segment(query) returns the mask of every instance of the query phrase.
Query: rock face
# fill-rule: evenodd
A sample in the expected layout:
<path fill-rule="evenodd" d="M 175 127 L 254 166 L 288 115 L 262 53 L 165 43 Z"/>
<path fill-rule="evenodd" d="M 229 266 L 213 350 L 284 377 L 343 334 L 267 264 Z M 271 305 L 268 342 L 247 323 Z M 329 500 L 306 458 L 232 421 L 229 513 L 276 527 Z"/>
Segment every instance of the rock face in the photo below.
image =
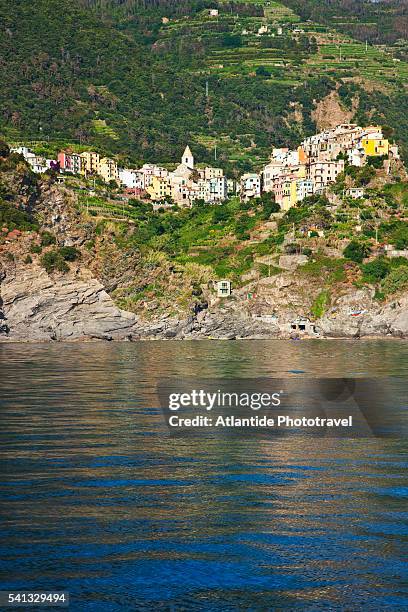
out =
<path fill-rule="evenodd" d="M 338 93 L 333 91 L 316 104 L 316 108 L 312 113 L 312 118 L 315 121 L 319 131 L 335 127 L 340 124 L 350 122 L 355 113 L 356 109 L 357 100 L 353 100 L 351 110 L 345 110 L 341 103 Z"/>
<path fill-rule="evenodd" d="M 404 295 L 400 299 L 382 306 L 373 301 L 372 291 L 366 289 L 347 294 L 338 300 L 335 311 L 328 312 L 318 323 L 319 330 L 324 337 L 345 337 L 390 336 L 400 338 L 408 338 L 408 295 Z"/>
<path fill-rule="evenodd" d="M 223 307 L 202 311 L 185 319 L 163 317 L 151 322 L 143 321 L 133 314 L 122 310 L 117 307 L 100 282 L 84 267 L 71 268 L 68 274 L 48 275 L 44 269 L 34 264 L 29 266 L 18 265 L 0 272 L 0 341 L 28 341 L 32 342 L 55 341 L 166 339 L 221 339 L 290 337 L 287 317 L 283 315 L 267 321 L 251 316 L 244 308 L 240 299 L 224 303 Z M 397 300 L 382 306 L 374 302 L 369 289 L 347 293 L 338 299 L 334 307 L 316 323 L 316 329 L 322 337 L 342 338 L 346 337 L 389 336 L 400 338 L 408 338 L 408 295 L 404 295 Z"/>
<path fill-rule="evenodd" d="M 78 267 L 65 274 L 50 275 L 38 265 L 33 264 L 29 266 L 17 265 L 2 273 L 0 287 L 0 341 L 35 342 L 58 341 L 114 340 L 215 338 L 220 339 L 276 337 L 280 331 L 276 325 L 255 320 L 242 312 L 237 304 L 212 312 L 205 310 L 182 320 L 165 317 L 152 322 L 141 321 L 137 316 L 117 308 L 102 285 L 87 269 Z"/>
<path fill-rule="evenodd" d="M 83 270 L 77 275 L 73 272 L 51 278 L 43 269 L 37 266 L 21 267 L 16 268 L 4 277 L 0 287 L 1 292 L 0 339 L 15 341 L 39 341 L 62 340 L 69 341 L 99 339 L 109 340 L 130 338 L 136 323 L 135 315 L 123 311 L 116 307 L 112 300 L 98 281 Z"/>

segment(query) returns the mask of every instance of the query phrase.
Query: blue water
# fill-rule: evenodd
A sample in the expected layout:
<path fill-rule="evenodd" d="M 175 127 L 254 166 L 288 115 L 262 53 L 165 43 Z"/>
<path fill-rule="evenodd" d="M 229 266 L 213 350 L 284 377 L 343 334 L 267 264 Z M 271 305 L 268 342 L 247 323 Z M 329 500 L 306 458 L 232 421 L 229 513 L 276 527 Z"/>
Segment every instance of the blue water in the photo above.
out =
<path fill-rule="evenodd" d="M 229 611 L 236 610 L 407 610 L 407 442 L 402 439 L 326 439 L 295 436 L 276 438 L 233 438 L 213 433 L 195 437 L 169 437 L 159 407 L 155 386 L 163 377 L 354 376 L 406 376 L 408 372 L 408 344 L 401 342 L 253 341 L 229 342 L 201 342 L 70 345 L 0 345 L 1 474 L 0 489 L 2 500 L 0 589 L 69 590 L 72 611 L 158 610 Z"/>

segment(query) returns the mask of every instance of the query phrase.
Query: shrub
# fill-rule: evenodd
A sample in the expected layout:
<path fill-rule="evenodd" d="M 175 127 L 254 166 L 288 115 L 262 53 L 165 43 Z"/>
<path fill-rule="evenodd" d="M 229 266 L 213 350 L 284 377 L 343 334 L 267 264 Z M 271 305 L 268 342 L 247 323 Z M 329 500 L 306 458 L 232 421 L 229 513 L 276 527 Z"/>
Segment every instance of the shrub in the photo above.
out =
<path fill-rule="evenodd" d="M 401 266 L 392 270 L 389 274 L 383 281 L 381 285 L 382 291 L 386 294 L 392 294 L 407 287 L 408 285 L 408 266 Z"/>
<path fill-rule="evenodd" d="M 379 257 L 374 260 L 362 266 L 363 278 L 364 281 L 373 283 L 378 282 L 386 277 L 390 270 L 390 261 L 383 257 Z"/>
<path fill-rule="evenodd" d="M 367 160 L 367 164 L 372 167 L 378 169 L 382 168 L 384 160 L 387 159 L 387 155 L 383 155 L 385 156 L 368 156 Z"/>
<path fill-rule="evenodd" d="M 50 246 L 56 244 L 56 239 L 54 235 L 49 232 L 45 231 L 46 232 L 41 233 L 41 246 L 44 247 Z"/>
<path fill-rule="evenodd" d="M 270 71 L 268 71 L 265 67 L 261 65 L 262 66 L 258 66 L 256 70 L 256 74 L 257 76 L 266 77 L 270 77 L 271 75 Z"/>
<path fill-rule="evenodd" d="M 236 48 L 241 46 L 242 42 L 241 37 L 240 35 L 236 35 L 230 34 L 229 33 L 225 35 L 224 36 L 222 40 L 222 46 L 227 47 Z"/>
<path fill-rule="evenodd" d="M 348 259 L 357 263 L 362 263 L 363 259 L 369 255 L 370 251 L 370 247 L 366 244 L 359 242 L 353 239 L 346 247 L 343 252 L 344 258 Z"/>
<path fill-rule="evenodd" d="M 42 266 L 45 268 L 48 273 L 52 272 L 56 270 L 62 272 L 66 272 L 70 269 L 65 261 L 75 261 L 79 257 L 80 253 L 75 247 L 66 246 L 59 249 L 55 249 L 50 251 L 46 253 L 42 256 L 40 261 Z"/>
<path fill-rule="evenodd" d="M 42 251 L 42 247 L 40 246 L 41 245 L 33 244 L 30 249 L 30 252 L 33 254 L 40 254 Z"/>
<path fill-rule="evenodd" d="M 48 274 L 56 270 L 63 273 L 68 272 L 69 268 L 61 254 L 58 250 L 51 250 L 43 255 L 40 260 L 41 265 L 43 266 Z"/>
<path fill-rule="evenodd" d="M 322 317 L 330 300 L 330 296 L 327 290 L 324 290 L 316 297 L 312 305 L 311 310 L 312 315 L 317 319 Z"/>
<path fill-rule="evenodd" d="M 79 258 L 80 254 L 79 250 L 72 246 L 64 246 L 59 249 L 59 252 L 62 257 L 65 261 L 74 261 Z"/>
<path fill-rule="evenodd" d="M 408 244 L 408 238 L 406 237 L 400 237 L 402 238 L 397 238 L 394 245 L 397 250 L 404 250 L 407 248 Z"/>
<path fill-rule="evenodd" d="M 12 204 L 0 201 L 0 224 L 7 227 L 11 230 L 18 229 L 22 231 L 27 230 L 35 230 L 39 227 L 32 221 L 28 213 L 17 208 Z"/>
<path fill-rule="evenodd" d="M 24 260 L 24 263 L 27 264 L 31 264 L 32 262 L 33 261 L 31 256 L 29 255 L 27 255 Z"/>
<path fill-rule="evenodd" d="M 10 154 L 10 149 L 8 145 L 5 141 L 1 140 L 0 141 L 0 157 L 8 157 Z"/>
<path fill-rule="evenodd" d="M 285 246 L 285 253 L 290 255 L 293 254 L 297 254 L 301 252 L 301 248 L 299 244 L 294 243 L 290 243 Z"/>
<path fill-rule="evenodd" d="M 221 223 L 227 221 L 229 218 L 230 214 L 228 210 L 224 207 L 220 206 L 216 208 L 215 208 L 213 212 L 212 217 L 213 223 Z"/>

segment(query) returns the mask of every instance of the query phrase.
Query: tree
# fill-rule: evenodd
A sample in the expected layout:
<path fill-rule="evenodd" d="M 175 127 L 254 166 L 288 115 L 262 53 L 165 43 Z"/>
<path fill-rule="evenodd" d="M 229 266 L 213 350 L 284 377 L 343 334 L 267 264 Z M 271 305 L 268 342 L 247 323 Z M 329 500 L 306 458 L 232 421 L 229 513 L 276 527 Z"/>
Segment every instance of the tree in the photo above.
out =
<path fill-rule="evenodd" d="M 368 256 L 370 252 L 370 248 L 367 244 L 359 242 L 353 239 L 346 247 L 343 252 L 344 258 L 348 259 L 357 263 L 362 263 L 363 259 Z"/>
<path fill-rule="evenodd" d="M 4 157 L 2 158 L 8 157 L 10 153 L 10 149 L 8 145 L 5 141 L 1 140 L 0 141 L 0 157 Z"/>
<path fill-rule="evenodd" d="M 386 277 L 390 270 L 390 261 L 383 257 L 379 257 L 368 263 L 362 266 L 362 270 L 364 275 L 365 280 L 369 282 L 377 282 L 381 280 Z"/>
<path fill-rule="evenodd" d="M 261 65 L 262 66 L 258 66 L 256 70 L 256 75 L 259 76 L 266 77 L 270 77 L 271 75 L 271 74 L 265 67 Z"/>

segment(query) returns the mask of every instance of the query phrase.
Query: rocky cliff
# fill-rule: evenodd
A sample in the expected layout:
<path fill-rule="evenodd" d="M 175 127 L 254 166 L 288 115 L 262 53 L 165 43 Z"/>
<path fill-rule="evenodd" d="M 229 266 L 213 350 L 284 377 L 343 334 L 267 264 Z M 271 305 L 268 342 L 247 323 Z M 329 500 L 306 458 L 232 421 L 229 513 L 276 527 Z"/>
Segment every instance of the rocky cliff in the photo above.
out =
<path fill-rule="evenodd" d="M 181 319 L 164 315 L 150 321 L 146 321 L 132 313 L 119 309 L 100 283 L 87 268 L 74 266 L 68 274 L 49 274 L 36 264 L 28 266 L 17 264 L 1 270 L 0 333 L 0 341 L 36 342 L 51 341 L 120 340 L 155 339 L 194 339 L 205 338 L 224 339 L 247 338 L 266 338 L 300 336 L 336 338 L 393 337 L 408 338 L 408 294 L 383 307 L 376 306 L 369 291 L 350 292 L 339 298 L 334 307 L 304 332 L 295 332 L 290 328 L 295 316 L 289 311 L 283 310 L 271 318 L 251 313 L 240 295 Z M 351 314 L 353 307 L 357 302 L 363 310 L 357 314 Z"/>
<path fill-rule="evenodd" d="M 75 270 L 63 275 L 48 275 L 40 266 L 32 265 L 30 267 L 18 265 L 4 274 L 1 286 L 2 309 L 3 315 L 2 322 L 3 328 L 0 332 L 2 339 L 17 341 L 39 341 L 62 340 L 69 341 L 99 339 L 108 340 L 129 338 L 136 323 L 136 317 L 117 308 L 101 284 L 87 270 Z"/>

